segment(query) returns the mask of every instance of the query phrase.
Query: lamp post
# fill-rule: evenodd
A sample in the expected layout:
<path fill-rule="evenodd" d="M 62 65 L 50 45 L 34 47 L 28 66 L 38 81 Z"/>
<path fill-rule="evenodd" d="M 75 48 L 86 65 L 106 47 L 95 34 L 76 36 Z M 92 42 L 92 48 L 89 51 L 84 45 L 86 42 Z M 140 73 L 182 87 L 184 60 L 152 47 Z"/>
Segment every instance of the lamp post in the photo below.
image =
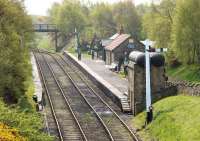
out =
<path fill-rule="evenodd" d="M 148 40 L 145 40 L 145 58 L 146 62 L 145 60 L 146 64 L 145 62 L 146 68 L 146 123 L 149 124 L 153 119 L 153 111 L 151 103 L 151 79 L 150 66 L 151 68 L 150 63 L 150 40 L 146 39 Z"/>
<path fill-rule="evenodd" d="M 76 28 L 75 27 L 75 32 L 77 45 L 78 59 L 79 60 L 81 60 L 81 51 L 80 44 L 79 33 L 78 33 Z"/>

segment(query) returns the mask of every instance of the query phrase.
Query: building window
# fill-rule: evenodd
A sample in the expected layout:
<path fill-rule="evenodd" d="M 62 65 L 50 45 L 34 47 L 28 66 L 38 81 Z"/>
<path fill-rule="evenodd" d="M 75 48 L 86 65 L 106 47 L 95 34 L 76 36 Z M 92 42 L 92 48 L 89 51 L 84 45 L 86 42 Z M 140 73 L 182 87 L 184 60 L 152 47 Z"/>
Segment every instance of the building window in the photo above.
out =
<path fill-rule="evenodd" d="M 133 43 L 129 43 L 128 46 L 128 48 L 132 49 L 136 47 L 135 46 Z"/>

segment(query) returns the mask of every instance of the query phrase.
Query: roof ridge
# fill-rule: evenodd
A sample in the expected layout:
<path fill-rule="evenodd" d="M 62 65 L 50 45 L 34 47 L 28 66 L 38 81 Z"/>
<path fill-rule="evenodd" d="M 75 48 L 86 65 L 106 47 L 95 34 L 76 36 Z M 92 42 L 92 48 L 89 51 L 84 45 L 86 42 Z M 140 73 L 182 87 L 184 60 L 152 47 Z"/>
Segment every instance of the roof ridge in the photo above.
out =
<path fill-rule="evenodd" d="M 116 48 L 122 43 L 128 39 L 128 38 L 132 36 L 129 34 L 120 34 L 117 38 L 113 40 L 110 44 L 105 47 L 107 50 L 112 50 Z"/>

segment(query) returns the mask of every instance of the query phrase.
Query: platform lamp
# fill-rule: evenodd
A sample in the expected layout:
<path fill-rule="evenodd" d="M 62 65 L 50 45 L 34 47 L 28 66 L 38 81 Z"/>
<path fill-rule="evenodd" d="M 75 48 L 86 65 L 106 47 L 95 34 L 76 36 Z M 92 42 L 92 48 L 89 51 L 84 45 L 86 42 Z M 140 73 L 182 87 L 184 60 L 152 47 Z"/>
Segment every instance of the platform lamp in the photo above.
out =
<path fill-rule="evenodd" d="M 76 39 L 76 43 L 78 56 L 78 60 L 81 60 L 81 54 L 80 41 L 79 32 L 78 34 L 76 27 L 75 29 L 75 33 Z"/>
<path fill-rule="evenodd" d="M 153 109 L 151 103 L 151 79 L 150 66 L 151 68 L 150 63 L 150 40 L 148 39 L 146 40 L 145 41 L 145 60 L 146 64 L 145 62 L 146 68 L 146 124 L 150 124 L 148 123 L 152 122 L 153 118 Z"/>

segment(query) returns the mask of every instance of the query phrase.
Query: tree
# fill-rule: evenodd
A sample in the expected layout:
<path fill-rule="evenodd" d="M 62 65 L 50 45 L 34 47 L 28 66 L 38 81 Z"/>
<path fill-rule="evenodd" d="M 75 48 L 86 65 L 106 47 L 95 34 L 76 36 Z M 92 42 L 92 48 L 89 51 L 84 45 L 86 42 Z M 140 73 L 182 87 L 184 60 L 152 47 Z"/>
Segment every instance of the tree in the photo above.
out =
<path fill-rule="evenodd" d="M 0 95 L 4 97 L 5 100 L 11 100 L 8 102 L 17 102 L 17 98 L 20 98 L 24 93 L 26 89 L 24 83 L 27 78 L 29 74 L 30 70 L 28 63 L 28 49 L 31 38 L 29 31 L 31 31 L 32 26 L 31 19 L 25 12 L 25 10 L 22 2 L 17 0 L 0 0 L 0 67 L 0 79 L 1 77 L 0 86 Z"/>
<path fill-rule="evenodd" d="M 111 36 L 115 31 L 116 33 L 116 25 L 114 21 L 112 11 L 110 7 L 110 5 L 107 5 L 103 3 L 101 3 L 96 5 L 92 8 L 91 13 L 91 22 L 95 30 L 96 33 L 97 31 L 97 34 L 104 38 L 107 37 Z"/>
<path fill-rule="evenodd" d="M 83 30 L 85 25 L 86 25 L 86 21 L 85 16 L 83 13 L 80 2 L 76 0 L 72 1 L 70 0 L 64 0 L 59 10 L 58 21 L 58 26 L 60 27 L 61 31 L 65 33 L 66 34 L 73 33 L 75 29 L 76 28 L 80 33 Z"/>
<path fill-rule="evenodd" d="M 59 24 L 58 21 L 59 14 L 59 10 L 61 5 L 58 3 L 53 3 L 52 7 L 50 7 L 52 8 L 48 10 L 48 14 L 50 18 L 50 22 L 53 24 L 57 24 L 55 25 Z"/>
<path fill-rule="evenodd" d="M 140 27 L 140 19 L 137 13 L 134 3 L 131 1 L 127 1 L 123 2 L 120 2 L 114 5 L 113 8 L 113 13 L 115 21 L 115 22 L 117 25 L 119 29 L 122 25 L 126 33 L 130 33 L 132 35 L 136 37 L 139 37 Z"/>
<path fill-rule="evenodd" d="M 146 36 L 152 40 L 156 41 L 156 46 L 160 48 L 169 48 L 171 44 L 171 31 L 173 22 L 175 6 L 176 5 L 175 0 L 162 0 L 161 3 L 157 4 L 151 4 L 151 9 L 150 13 L 146 13 L 143 17 L 142 22 L 143 32 L 144 32 L 148 35 Z"/>
<path fill-rule="evenodd" d="M 173 30 L 172 34 L 173 46 L 175 50 L 177 53 L 178 57 L 183 63 L 192 64 L 196 63 L 200 63 L 200 15 L 200 1 L 198 0 L 178 0 L 176 9 L 177 11 L 174 19 Z"/>

